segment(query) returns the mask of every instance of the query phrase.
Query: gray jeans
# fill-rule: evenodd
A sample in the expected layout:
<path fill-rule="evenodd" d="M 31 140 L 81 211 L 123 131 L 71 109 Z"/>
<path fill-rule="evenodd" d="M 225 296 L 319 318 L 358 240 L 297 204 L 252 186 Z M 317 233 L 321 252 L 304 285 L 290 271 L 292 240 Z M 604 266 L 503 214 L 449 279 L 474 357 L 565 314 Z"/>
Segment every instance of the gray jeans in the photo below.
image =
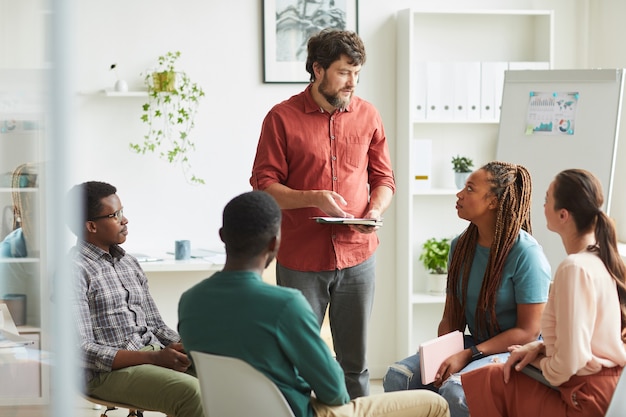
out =
<path fill-rule="evenodd" d="M 329 309 L 329 320 L 336 358 L 343 370 L 347 389 L 351 399 L 369 395 L 369 372 L 366 359 L 367 331 L 373 303 L 375 283 L 375 255 L 361 264 L 340 270 L 313 272 L 306 272 L 291 270 L 277 263 L 276 268 L 277 285 L 299 289 L 308 301 L 318 318 L 318 322 L 321 327 L 327 308 Z"/>

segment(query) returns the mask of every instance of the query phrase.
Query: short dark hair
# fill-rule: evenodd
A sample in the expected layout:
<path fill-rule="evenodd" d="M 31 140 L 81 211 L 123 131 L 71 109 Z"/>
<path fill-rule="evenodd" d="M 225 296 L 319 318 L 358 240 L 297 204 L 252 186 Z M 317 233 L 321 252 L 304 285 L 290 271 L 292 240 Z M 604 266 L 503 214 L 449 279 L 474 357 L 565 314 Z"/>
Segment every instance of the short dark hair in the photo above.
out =
<path fill-rule="evenodd" d="M 340 59 L 341 55 L 345 55 L 350 59 L 349 63 L 353 65 L 363 65 L 366 60 L 365 48 L 362 40 L 356 32 L 334 29 L 325 29 L 310 38 L 307 45 L 308 53 L 306 64 L 306 69 L 310 76 L 310 81 L 315 81 L 315 77 L 313 67 L 315 61 L 325 69 L 328 69 L 332 63 Z"/>
<path fill-rule="evenodd" d="M 92 219 L 99 215 L 102 209 L 102 199 L 116 193 L 117 191 L 116 187 L 108 183 L 96 181 L 89 181 L 74 186 L 68 193 L 68 197 L 72 204 L 78 205 L 78 210 L 74 211 L 79 215 L 78 223 L 75 218 L 68 219 L 68 224 L 73 233 L 78 237 L 82 236 L 85 221 Z"/>
<path fill-rule="evenodd" d="M 270 240 L 279 234 L 282 215 L 281 211 L 277 203 L 271 195 L 263 191 L 251 191 L 240 195 L 231 200 L 224 208 L 223 215 L 222 238 L 225 244 L 227 254 L 239 257 L 246 256 L 255 256 L 261 253 L 267 246 Z"/>

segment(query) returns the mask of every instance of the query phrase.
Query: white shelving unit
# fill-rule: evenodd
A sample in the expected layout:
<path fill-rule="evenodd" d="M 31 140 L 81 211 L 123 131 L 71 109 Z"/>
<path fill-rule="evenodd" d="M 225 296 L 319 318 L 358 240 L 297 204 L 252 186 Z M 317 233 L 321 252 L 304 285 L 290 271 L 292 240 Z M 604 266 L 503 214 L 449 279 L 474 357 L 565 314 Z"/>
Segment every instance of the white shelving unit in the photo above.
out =
<path fill-rule="evenodd" d="M 456 192 L 450 159 L 458 154 L 474 159 L 474 169 L 495 158 L 498 132 L 498 117 L 482 117 L 470 120 L 430 118 L 421 116 L 418 109 L 418 91 L 423 88 L 423 67 L 433 62 L 440 63 L 442 68 L 470 62 L 483 66 L 493 62 L 512 63 L 510 67 L 525 65 L 530 69 L 534 64 L 552 67 L 553 57 L 553 12 L 544 10 L 461 10 L 427 11 L 404 9 L 397 13 L 397 122 L 396 169 L 397 192 L 396 199 L 397 221 L 397 357 L 404 357 L 415 352 L 420 343 L 436 336 L 445 300 L 444 296 L 434 296 L 426 293 L 426 272 L 418 260 L 422 242 L 431 237 L 454 237 L 467 226 L 467 222 L 459 219 L 455 211 Z M 430 188 L 414 190 L 412 182 L 412 139 L 430 139 L 432 143 Z"/>
<path fill-rule="evenodd" d="M 2 214 L 0 240 L 12 229 L 13 212 L 12 207 L 20 200 L 22 209 L 21 218 L 26 243 L 27 257 L 0 257 L 0 302 L 6 302 L 21 335 L 33 340 L 34 345 L 24 348 L 14 348 L 14 352 L 2 351 L 2 374 L 13 375 L 6 383 L 0 385 L 0 406 L 15 405 L 46 404 L 49 397 L 49 374 L 43 352 L 48 350 L 46 314 L 48 299 L 48 281 L 46 273 L 43 224 L 45 179 L 43 166 L 44 156 L 44 117 L 41 111 L 28 112 L 29 108 L 35 111 L 36 94 L 6 93 L 0 99 L 6 105 L 0 113 L 0 126 L 10 127 L 0 130 L 0 172 L 2 179 L 0 186 L 0 207 Z M 23 183 L 16 184 L 12 182 L 14 170 L 23 164 L 28 164 Z M 1 300 L 15 298 L 15 294 L 25 297 L 23 304 Z M 35 84 L 40 75 L 33 74 Z M 24 312 L 19 308 L 22 304 L 25 308 Z"/>

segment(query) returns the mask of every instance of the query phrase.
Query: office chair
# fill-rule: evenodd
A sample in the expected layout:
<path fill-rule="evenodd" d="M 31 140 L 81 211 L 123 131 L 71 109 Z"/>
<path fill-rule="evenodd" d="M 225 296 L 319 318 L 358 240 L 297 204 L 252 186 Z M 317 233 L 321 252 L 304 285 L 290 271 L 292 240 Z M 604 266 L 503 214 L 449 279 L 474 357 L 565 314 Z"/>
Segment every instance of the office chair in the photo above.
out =
<path fill-rule="evenodd" d="M 106 413 L 113 410 L 120 408 L 129 410 L 128 417 L 143 417 L 143 411 L 157 411 L 148 409 L 140 410 L 135 406 L 127 404 L 119 403 L 98 398 L 89 396 L 83 393 L 83 397 L 88 401 L 94 404 L 99 405 L 106 407 L 106 410 L 100 414 L 100 417 L 108 417 Z"/>
<path fill-rule="evenodd" d="M 249 416 L 295 417 L 292 410 L 279 389 L 269 378 L 244 361 L 236 358 L 215 355 L 192 350 L 191 354 L 199 380 L 205 417 L 218 417 Z"/>

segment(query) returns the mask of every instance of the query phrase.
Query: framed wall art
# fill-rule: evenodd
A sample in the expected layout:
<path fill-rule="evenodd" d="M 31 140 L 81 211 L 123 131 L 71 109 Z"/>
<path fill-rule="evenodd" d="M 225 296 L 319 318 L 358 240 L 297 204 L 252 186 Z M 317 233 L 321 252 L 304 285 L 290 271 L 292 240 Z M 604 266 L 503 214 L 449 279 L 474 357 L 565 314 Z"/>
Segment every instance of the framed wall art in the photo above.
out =
<path fill-rule="evenodd" d="M 357 17 L 358 11 L 357 0 L 263 0 L 263 43 L 264 65 L 264 83 L 309 83 L 309 75 L 306 71 L 305 66 L 307 51 L 307 42 L 310 36 L 328 27 L 346 30 L 358 31 Z"/>

